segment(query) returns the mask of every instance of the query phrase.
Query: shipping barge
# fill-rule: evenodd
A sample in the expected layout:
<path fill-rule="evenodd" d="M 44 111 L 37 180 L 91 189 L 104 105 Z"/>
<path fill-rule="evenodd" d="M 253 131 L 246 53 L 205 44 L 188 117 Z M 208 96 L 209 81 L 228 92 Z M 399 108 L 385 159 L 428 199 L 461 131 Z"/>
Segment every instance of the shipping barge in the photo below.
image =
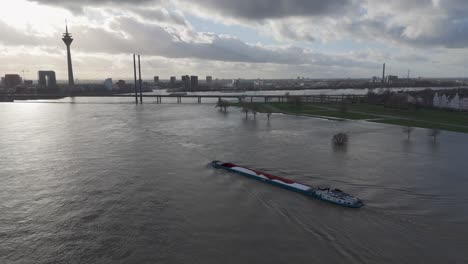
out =
<path fill-rule="evenodd" d="M 261 181 L 308 196 L 338 205 L 353 208 L 359 208 L 365 205 L 361 200 L 338 189 L 324 188 L 315 188 L 311 186 L 276 176 L 237 165 L 231 163 L 227 163 L 215 160 L 216 161 L 212 161 L 212 167 L 219 169 L 223 169 L 227 171 L 235 173 L 254 179 Z"/>

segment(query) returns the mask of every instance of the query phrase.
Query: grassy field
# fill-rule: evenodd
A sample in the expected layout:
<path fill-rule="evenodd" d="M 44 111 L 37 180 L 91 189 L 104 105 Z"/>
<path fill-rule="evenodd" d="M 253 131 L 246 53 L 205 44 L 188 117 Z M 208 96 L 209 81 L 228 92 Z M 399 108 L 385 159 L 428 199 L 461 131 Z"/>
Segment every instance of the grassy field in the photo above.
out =
<path fill-rule="evenodd" d="M 445 123 L 455 125 L 468 126 L 468 113 L 464 112 L 459 112 L 436 109 L 418 109 L 420 110 L 411 109 L 407 110 L 403 109 L 387 108 L 383 106 L 379 105 L 359 104 L 354 104 L 352 105 L 348 105 L 348 110 L 351 112 L 360 112 L 371 113 L 377 115 L 381 115 L 399 117 L 405 119 L 412 119 L 424 122 L 437 123 Z M 333 108 L 337 109 L 340 107 L 336 105 L 329 105 Z"/>
<path fill-rule="evenodd" d="M 359 104 L 349 104 L 346 111 L 340 111 L 340 106 L 336 104 L 306 104 L 284 103 L 249 103 L 244 105 L 259 112 L 267 113 L 268 112 L 304 115 L 316 117 L 338 119 L 365 120 L 373 122 L 415 127 L 427 128 L 451 131 L 457 132 L 468 133 L 468 113 L 460 112 L 454 112 L 436 109 L 403 109 L 387 108 L 381 105 Z M 230 105 L 240 107 L 243 105 L 237 104 Z"/>
<path fill-rule="evenodd" d="M 343 112 L 330 108 L 324 108 L 323 106 L 311 104 L 305 104 L 299 105 L 291 103 L 251 103 L 246 105 L 249 108 L 254 108 L 258 112 L 265 113 L 269 112 L 276 113 L 281 113 L 303 115 L 321 117 L 329 117 L 335 119 L 348 119 L 357 120 L 378 118 L 379 117 L 371 114 L 361 113 L 347 112 Z M 240 104 L 236 103 L 237 104 L 231 104 L 231 106 L 236 106 L 240 107 Z"/>

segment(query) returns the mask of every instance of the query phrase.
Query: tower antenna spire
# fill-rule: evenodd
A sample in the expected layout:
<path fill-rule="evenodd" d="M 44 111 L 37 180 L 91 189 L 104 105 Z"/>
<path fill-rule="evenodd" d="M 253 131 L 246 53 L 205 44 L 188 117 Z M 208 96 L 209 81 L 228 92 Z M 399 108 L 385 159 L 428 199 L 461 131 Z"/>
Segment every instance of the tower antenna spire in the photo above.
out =
<path fill-rule="evenodd" d="M 72 65 L 72 61 L 71 57 L 70 46 L 73 41 L 73 39 L 71 35 L 68 31 L 68 27 L 67 20 L 65 20 L 66 24 L 66 31 L 63 35 L 63 37 L 62 39 L 65 44 L 67 48 L 67 56 L 68 72 L 69 86 L 73 86 L 74 84 L 73 72 Z"/>

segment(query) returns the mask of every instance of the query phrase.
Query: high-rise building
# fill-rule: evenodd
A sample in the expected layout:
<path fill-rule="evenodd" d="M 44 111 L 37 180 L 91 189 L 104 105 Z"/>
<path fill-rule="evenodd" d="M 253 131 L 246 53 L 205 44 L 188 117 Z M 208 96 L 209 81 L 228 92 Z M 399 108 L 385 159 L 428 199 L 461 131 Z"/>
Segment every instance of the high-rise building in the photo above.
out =
<path fill-rule="evenodd" d="M 56 80 L 56 75 L 54 71 L 38 71 L 38 88 L 41 89 L 56 89 L 58 88 Z"/>
<path fill-rule="evenodd" d="M 198 88 L 198 76 L 191 76 L 190 78 L 190 82 L 191 90 L 194 91 L 192 90 L 197 90 Z"/>
<path fill-rule="evenodd" d="M 22 78 L 17 74 L 6 74 L 4 78 L 3 83 L 6 88 L 14 88 L 17 86 L 22 84 Z"/>
<path fill-rule="evenodd" d="M 171 76 L 170 79 L 170 86 L 171 88 L 175 88 L 176 78 L 175 76 Z"/>
<path fill-rule="evenodd" d="M 206 82 L 207 86 L 212 86 L 212 76 L 206 76 Z"/>
<path fill-rule="evenodd" d="M 104 85 L 106 88 L 106 90 L 111 91 L 113 90 L 113 82 L 112 78 L 108 78 L 104 81 Z"/>
<path fill-rule="evenodd" d="M 390 75 L 387 77 L 387 83 L 391 84 L 397 82 L 398 82 L 399 78 L 398 76 Z"/>
<path fill-rule="evenodd" d="M 118 90 L 122 90 L 126 88 L 126 82 L 123 80 L 118 80 L 116 84 L 116 89 Z"/>
<path fill-rule="evenodd" d="M 191 89 L 190 76 L 186 75 L 185 75 L 181 77 L 182 79 L 182 85 L 185 91 L 191 91 Z"/>
<path fill-rule="evenodd" d="M 67 54 L 68 74 L 68 82 L 70 86 L 73 86 L 74 84 L 74 80 L 72 64 L 71 53 L 70 48 L 71 44 L 73 41 L 71 34 L 70 35 L 68 31 L 68 27 L 66 24 L 66 31 L 63 35 L 63 37 L 62 39 L 65 44 L 67 47 Z"/>

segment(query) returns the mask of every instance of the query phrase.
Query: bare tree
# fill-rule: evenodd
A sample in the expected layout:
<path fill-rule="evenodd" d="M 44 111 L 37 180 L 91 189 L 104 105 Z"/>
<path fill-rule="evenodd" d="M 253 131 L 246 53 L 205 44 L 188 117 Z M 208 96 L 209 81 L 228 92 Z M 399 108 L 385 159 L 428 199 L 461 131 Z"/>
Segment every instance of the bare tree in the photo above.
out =
<path fill-rule="evenodd" d="M 407 133 L 408 139 L 409 141 L 411 133 L 413 132 L 414 128 L 410 126 L 406 126 L 408 127 L 404 127 L 403 130 L 404 133 Z"/>
<path fill-rule="evenodd" d="M 299 96 L 295 96 L 294 98 L 293 96 L 293 101 L 296 106 L 298 107 L 302 107 L 303 103 L 303 98 Z"/>
<path fill-rule="evenodd" d="M 247 120 L 248 117 L 249 109 L 245 106 L 243 106 L 241 111 L 244 113 L 245 113 L 245 117 Z"/>
<path fill-rule="evenodd" d="M 334 145 L 337 146 L 344 146 L 348 144 L 349 138 L 347 134 L 342 132 L 333 136 L 332 140 Z"/>
<path fill-rule="evenodd" d="M 254 117 L 255 120 L 256 118 L 257 111 L 255 107 L 254 106 L 251 110 L 252 113 Z"/>
<path fill-rule="evenodd" d="M 255 120 L 256 118 L 256 116 L 259 111 L 259 105 L 255 103 L 251 103 L 249 106 L 250 110 L 252 113 L 254 117 Z"/>
<path fill-rule="evenodd" d="M 339 107 L 339 111 L 342 113 L 347 113 L 349 108 L 348 103 L 348 99 L 343 99 L 345 100 L 342 100 Z"/>
<path fill-rule="evenodd" d="M 229 107 L 229 102 L 224 100 L 219 100 L 216 106 L 215 107 L 220 109 L 222 111 L 227 112 L 227 107 Z"/>
<path fill-rule="evenodd" d="M 429 132 L 429 136 L 432 137 L 433 137 L 433 141 L 436 142 L 438 136 L 440 135 L 441 131 L 437 129 L 431 129 Z"/>

